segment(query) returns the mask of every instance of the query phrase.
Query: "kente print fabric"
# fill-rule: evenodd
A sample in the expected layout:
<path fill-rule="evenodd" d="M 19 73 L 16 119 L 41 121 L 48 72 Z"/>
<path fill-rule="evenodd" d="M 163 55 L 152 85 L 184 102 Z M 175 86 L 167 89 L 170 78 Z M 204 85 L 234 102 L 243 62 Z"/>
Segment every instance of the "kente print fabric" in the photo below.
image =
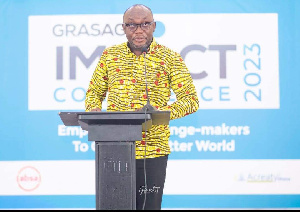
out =
<path fill-rule="evenodd" d="M 86 111 L 90 111 L 95 108 L 102 108 L 102 102 L 107 96 L 107 111 L 134 111 L 142 107 L 147 103 L 144 56 L 142 55 L 137 57 L 130 49 L 126 43 L 113 46 L 104 50 L 91 79 L 86 95 L 85 105 Z M 148 93 L 151 105 L 162 111 L 168 110 L 171 111 L 171 119 L 177 119 L 197 111 L 199 103 L 193 82 L 189 72 L 183 60 L 179 54 L 162 45 L 157 44 L 154 39 L 146 55 L 147 81 Z M 146 147 L 146 158 L 154 158 L 170 154 L 170 148 L 168 144 L 170 133 L 168 125 L 154 125 L 146 134 L 143 132 L 143 141 L 136 141 L 136 159 L 142 159 L 145 155 L 145 145 Z M 170 105 L 167 104 L 171 95 L 171 88 L 176 96 L 176 102 Z"/>

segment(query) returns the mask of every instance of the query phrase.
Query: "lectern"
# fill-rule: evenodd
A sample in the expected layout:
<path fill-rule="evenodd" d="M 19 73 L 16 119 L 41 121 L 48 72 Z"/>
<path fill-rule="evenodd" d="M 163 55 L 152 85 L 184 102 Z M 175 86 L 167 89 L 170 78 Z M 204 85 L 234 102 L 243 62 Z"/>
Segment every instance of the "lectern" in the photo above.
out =
<path fill-rule="evenodd" d="M 159 111 L 139 112 L 134 111 L 130 112 L 60 112 L 59 115 L 65 126 L 81 126 L 82 129 L 88 131 L 88 141 L 95 141 L 96 189 L 96 210 L 136 210 L 136 180 L 135 145 L 135 141 L 142 140 L 142 131 L 147 131 L 153 125 L 165 125 L 169 124 L 170 116 L 170 111 Z"/>

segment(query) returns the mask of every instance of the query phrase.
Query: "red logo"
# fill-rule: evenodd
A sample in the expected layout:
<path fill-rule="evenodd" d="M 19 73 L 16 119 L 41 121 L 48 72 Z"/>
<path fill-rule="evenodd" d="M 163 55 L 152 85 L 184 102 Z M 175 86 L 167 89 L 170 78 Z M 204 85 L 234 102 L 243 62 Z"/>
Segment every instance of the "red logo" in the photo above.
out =
<path fill-rule="evenodd" d="M 18 172 L 17 181 L 18 184 L 21 189 L 25 191 L 32 191 L 38 188 L 41 182 L 41 176 L 39 171 L 35 168 L 30 166 L 25 166 L 27 167 L 24 167 Z"/>

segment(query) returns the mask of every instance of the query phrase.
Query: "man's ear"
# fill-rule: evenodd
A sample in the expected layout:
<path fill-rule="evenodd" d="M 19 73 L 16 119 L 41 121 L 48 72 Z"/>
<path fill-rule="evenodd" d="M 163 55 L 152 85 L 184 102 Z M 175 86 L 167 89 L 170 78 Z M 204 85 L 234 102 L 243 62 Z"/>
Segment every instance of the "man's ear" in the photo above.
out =
<path fill-rule="evenodd" d="M 156 26 L 156 22 L 154 22 L 154 27 L 153 32 L 155 32 Z"/>

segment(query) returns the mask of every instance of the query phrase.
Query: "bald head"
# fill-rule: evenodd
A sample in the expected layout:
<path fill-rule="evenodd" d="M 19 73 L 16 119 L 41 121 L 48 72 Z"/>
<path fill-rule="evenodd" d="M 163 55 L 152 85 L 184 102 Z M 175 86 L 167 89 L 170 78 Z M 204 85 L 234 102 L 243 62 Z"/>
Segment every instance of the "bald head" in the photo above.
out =
<path fill-rule="evenodd" d="M 150 8 L 142 4 L 136 4 L 132 6 L 127 9 L 124 13 L 123 18 L 123 22 L 125 22 L 125 19 L 128 20 L 128 16 L 131 16 L 138 13 L 140 14 L 144 14 L 148 16 L 151 16 L 152 20 L 153 18 L 153 14 Z"/>
<path fill-rule="evenodd" d="M 136 4 L 127 9 L 124 14 L 123 19 L 123 24 L 122 26 L 127 38 L 131 51 L 138 56 L 142 54 L 142 50 L 149 47 L 153 39 L 153 34 L 155 30 L 156 26 L 156 23 L 154 22 L 153 15 L 151 9 L 145 6 L 146 5 Z"/>

